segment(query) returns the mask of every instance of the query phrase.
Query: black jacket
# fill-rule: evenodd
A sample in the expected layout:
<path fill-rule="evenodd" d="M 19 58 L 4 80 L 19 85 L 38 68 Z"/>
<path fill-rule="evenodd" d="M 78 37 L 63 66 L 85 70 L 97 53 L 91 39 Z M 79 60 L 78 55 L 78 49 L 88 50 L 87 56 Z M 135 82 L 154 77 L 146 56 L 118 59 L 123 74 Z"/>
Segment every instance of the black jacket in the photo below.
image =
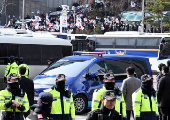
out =
<path fill-rule="evenodd" d="M 52 120 L 50 117 L 50 112 L 47 112 L 47 111 L 40 108 L 35 108 L 34 112 L 31 114 L 27 116 L 26 120 Z"/>
<path fill-rule="evenodd" d="M 25 77 L 26 76 L 21 76 L 19 80 L 20 88 L 22 89 L 26 92 L 28 97 L 29 103 L 30 106 L 34 104 L 34 85 L 33 80 L 31 80 Z"/>
<path fill-rule="evenodd" d="M 163 75 L 161 71 L 157 74 L 156 78 L 157 84 L 157 91 L 159 86 L 159 81 L 162 76 L 163 78 Z"/>
<path fill-rule="evenodd" d="M 118 112 L 113 109 L 112 111 L 111 109 L 111 111 L 106 108 L 102 105 L 103 106 L 99 109 L 97 109 L 88 113 L 86 120 L 121 120 L 122 116 L 121 115 L 120 116 Z M 104 118 L 102 119 L 98 119 L 99 114 L 101 115 L 99 116 L 104 116 L 100 118 Z"/>
<path fill-rule="evenodd" d="M 159 107 L 170 107 L 170 101 L 169 103 L 170 99 L 170 95 L 169 97 L 170 93 L 170 76 L 168 74 L 164 75 L 164 76 L 160 78 L 159 83 L 158 91 L 157 95 L 158 103 Z"/>

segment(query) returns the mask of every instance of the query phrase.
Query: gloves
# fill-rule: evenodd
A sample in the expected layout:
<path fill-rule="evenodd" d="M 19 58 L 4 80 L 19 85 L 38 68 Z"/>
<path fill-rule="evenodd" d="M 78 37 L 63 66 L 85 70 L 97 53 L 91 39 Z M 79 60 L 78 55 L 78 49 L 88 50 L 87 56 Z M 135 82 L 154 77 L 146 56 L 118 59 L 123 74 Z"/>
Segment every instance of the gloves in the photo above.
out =
<path fill-rule="evenodd" d="M 70 90 L 66 90 L 65 92 L 65 96 L 68 98 L 72 97 L 71 96 L 71 91 Z"/>
<path fill-rule="evenodd" d="M 156 119 L 159 120 L 159 116 L 156 116 Z"/>
<path fill-rule="evenodd" d="M 8 78 L 4 77 L 4 83 L 7 83 L 7 79 Z"/>

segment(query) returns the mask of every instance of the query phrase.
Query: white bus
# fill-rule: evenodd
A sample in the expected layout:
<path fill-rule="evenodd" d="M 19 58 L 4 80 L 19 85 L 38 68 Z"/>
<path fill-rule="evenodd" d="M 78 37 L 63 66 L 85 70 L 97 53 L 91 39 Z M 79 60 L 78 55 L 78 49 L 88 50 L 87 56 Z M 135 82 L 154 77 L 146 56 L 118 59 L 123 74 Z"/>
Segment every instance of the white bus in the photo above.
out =
<path fill-rule="evenodd" d="M 43 70 L 47 67 L 47 59 L 52 58 L 56 61 L 62 58 L 62 57 L 69 56 L 72 54 L 72 45 L 68 40 L 64 40 L 59 38 L 48 38 L 32 37 L 12 36 L 0 36 L 0 89 L 2 89 L 6 86 L 5 85 L 3 82 L 4 75 L 5 69 L 6 66 L 9 61 L 9 56 L 12 55 L 16 57 L 16 60 L 17 62 L 19 57 L 24 57 L 25 62 L 30 68 L 30 73 L 29 78 L 32 79 L 37 75 Z"/>

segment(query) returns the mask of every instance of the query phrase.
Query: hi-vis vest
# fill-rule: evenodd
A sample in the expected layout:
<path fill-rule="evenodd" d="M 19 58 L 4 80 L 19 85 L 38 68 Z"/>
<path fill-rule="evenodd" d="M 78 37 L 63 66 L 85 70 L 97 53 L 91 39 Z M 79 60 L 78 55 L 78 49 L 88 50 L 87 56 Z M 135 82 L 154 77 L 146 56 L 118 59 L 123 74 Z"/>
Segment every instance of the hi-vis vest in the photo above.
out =
<path fill-rule="evenodd" d="M 57 114 L 61 115 L 62 113 L 62 109 L 60 97 L 60 92 L 55 89 L 55 86 L 53 89 L 48 89 L 43 91 L 46 92 L 48 92 L 52 94 L 53 96 L 53 101 L 52 105 L 51 114 Z M 68 98 L 64 96 L 63 97 L 64 110 L 64 114 L 71 114 L 71 118 L 74 119 L 75 119 L 75 109 L 72 95 L 73 95 L 71 92 L 71 96 L 72 97 Z"/>
<path fill-rule="evenodd" d="M 132 100 L 134 115 L 134 117 L 141 117 L 141 120 L 149 120 L 149 119 L 145 117 L 147 117 L 151 118 L 151 116 L 153 120 L 156 120 L 156 118 L 154 117 L 159 116 L 158 111 L 158 109 L 157 96 L 153 97 L 155 96 L 151 96 L 151 99 L 149 99 L 149 96 L 145 94 L 142 93 L 142 89 L 140 87 L 137 91 L 132 94 Z"/>
<path fill-rule="evenodd" d="M 5 90 L 1 90 L 0 93 L 0 109 L 3 111 L 13 112 L 13 109 L 11 107 L 7 108 L 6 107 L 4 104 L 5 103 L 11 100 L 12 100 L 12 93 L 6 89 Z M 24 112 L 27 112 L 29 109 L 29 104 L 28 100 L 27 95 L 26 93 L 23 93 L 23 97 L 21 96 L 15 96 L 15 101 L 19 103 L 19 104 L 24 106 L 25 107 L 25 111 Z M 16 108 L 16 112 L 23 112 L 23 111 L 18 110 L 18 108 Z"/>
<path fill-rule="evenodd" d="M 99 105 L 101 101 L 103 93 L 103 92 L 107 91 L 105 87 L 103 86 L 104 87 L 98 90 L 95 90 L 93 94 L 92 105 L 92 111 L 99 108 L 100 106 Z M 115 108 L 116 111 L 120 113 L 121 110 L 122 112 L 122 116 L 125 117 L 126 117 L 126 106 L 123 95 L 122 93 L 121 96 L 117 96 Z M 122 105 L 122 110 L 121 107 L 121 103 Z"/>
<path fill-rule="evenodd" d="M 13 64 L 8 63 L 8 65 L 6 65 L 5 73 L 4 77 L 5 77 L 9 74 L 14 73 L 18 76 L 18 69 L 19 71 L 18 66 L 16 63 L 16 62 L 11 63 Z"/>
<path fill-rule="evenodd" d="M 19 68 L 22 66 L 26 68 L 25 77 L 28 78 L 29 76 L 29 66 L 26 64 L 21 64 L 20 63 Z"/>

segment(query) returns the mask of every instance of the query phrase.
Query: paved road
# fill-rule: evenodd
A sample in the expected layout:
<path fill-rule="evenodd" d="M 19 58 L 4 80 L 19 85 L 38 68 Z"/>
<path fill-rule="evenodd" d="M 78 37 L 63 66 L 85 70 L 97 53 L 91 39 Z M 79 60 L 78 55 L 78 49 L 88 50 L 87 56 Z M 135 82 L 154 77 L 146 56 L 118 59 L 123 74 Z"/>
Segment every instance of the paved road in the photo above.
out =
<path fill-rule="evenodd" d="M 87 114 L 90 110 L 87 110 L 87 112 L 81 115 L 76 115 L 76 118 L 74 119 L 79 120 L 86 120 Z M 154 82 L 154 88 L 156 91 L 156 86 L 157 86 L 155 78 L 157 77 L 155 76 L 153 76 L 154 80 L 153 84 Z M 133 118 L 130 119 L 133 120 Z M 1 115 L 0 118 L 1 120 Z"/>

